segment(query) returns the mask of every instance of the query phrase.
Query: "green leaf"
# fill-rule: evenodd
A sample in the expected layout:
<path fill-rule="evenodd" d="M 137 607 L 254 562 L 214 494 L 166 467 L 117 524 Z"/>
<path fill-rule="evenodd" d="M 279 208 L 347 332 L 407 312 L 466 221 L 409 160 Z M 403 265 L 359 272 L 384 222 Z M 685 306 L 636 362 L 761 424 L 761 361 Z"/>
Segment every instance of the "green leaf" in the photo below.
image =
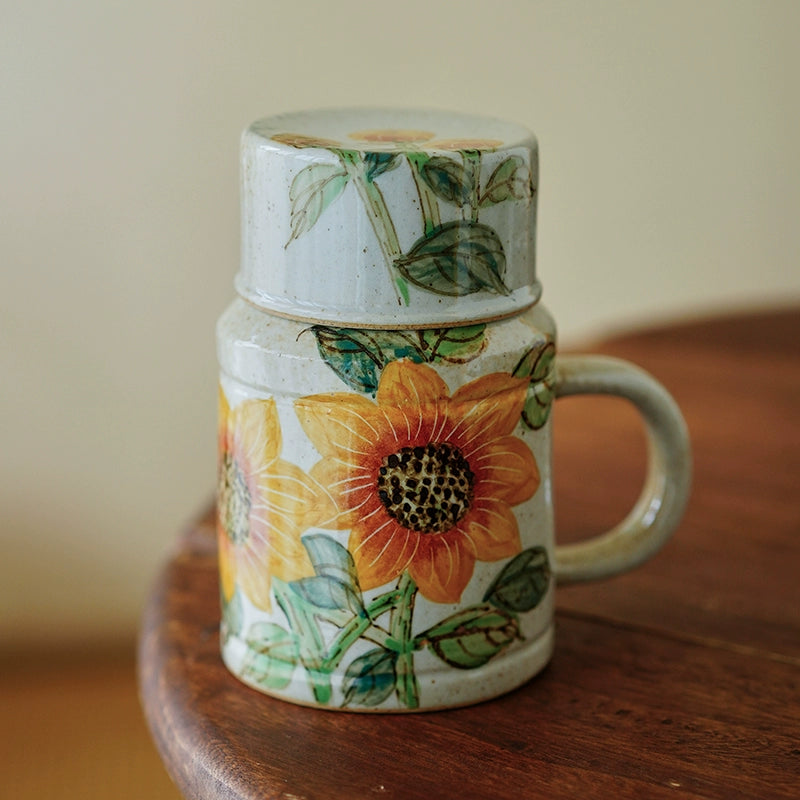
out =
<path fill-rule="evenodd" d="M 439 156 L 433 156 L 423 164 L 421 174 L 425 182 L 438 197 L 449 203 L 462 206 L 469 202 L 473 187 L 471 176 L 461 163 L 450 158 Z"/>
<path fill-rule="evenodd" d="M 455 328 L 426 329 L 418 331 L 398 330 L 373 330 L 346 328 L 335 328 L 317 325 L 309 329 L 314 333 L 320 355 L 327 364 L 350 388 L 362 393 L 375 395 L 381 372 L 389 362 L 405 358 L 417 363 L 433 363 L 437 362 L 466 363 L 481 353 L 485 346 L 485 323 Z"/>
<path fill-rule="evenodd" d="M 544 346 L 538 345 L 527 352 L 522 358 L 513 371 L 514 377 L 527 377 L 531 379 L 522 413 L 522 419 L 525 425 L 532 429 L 540 429 L 548 419 L 555 394 L 555 378 L 553 368 L 555 353 L 555 347 L 553 342 L 548 342 Z"/>
<path fill-rule="evenodd" d="M 291 588 L 289 584 L 274 576 L 272 582 L 272 588 L 279 606 L 287 618 L 290 628 L 296 632 L 301 629 L 303 620 L 302 607 L 302 600 Z"/>
<path fill-rule="evenodd" d="M 377 390 L 380 373 L 389 361 L 407 357 L 418 364 L 426 360 L 418 339 L 414 332 L 389 330 L 385 331 L 313 326 L 312 330 L 317 340 L 318 351 L 325 362 L 350 388 L 360 392 L 374 395 Z"/>
<path fill-rule="evenodd" d="M 380 175 L 397 167 L 400 162 L 397 154 L 381 152 L 370 152 L 365 154 L 364 159 L 364 163 L 366 167 L 365 177 L 367 182 L 371 183 Z"/>
<path fill-rule="evenodd" d="M 317 702 L 324 705 L 329 701 L 332 692 L 329 672 L 323 669 L 325 644 L 318 623 L 314 609 L 295 589 L 293 585 L 287 583 L 274 576 L 272 582 L 273 590 L 278 604 L 286 616 L 296 644 L 298 657 L 306 672 L 307 680 Z"/>
<path fill-rule="evenodd" d="M 360 616 L 365 615 L 365 611 L 359 595 L 354 590 L 351 585 L 326 575 L 319 575 L 293 581 L 289 584 L 296 593 L 307 603 L 318 609 L 334 610 L 347 609 Z"/>
<path fill-rule="evenodd" d="M 512 612 L 524 612 L 535 608 L 542 600 L 548 588 L 551 574 L 547 552 L 544 547 L 536 546 L 525 550 L 510 561 L 500 572 L 484 596 L 484 600 L 499 608 Z"/>
<path fill-rule="evenodd" d="M 355 563 L 349 551 L 332 537 L 324 534 L 309 534 L 302 537 L 302 542 L 308 553 L 316 574 L 333 578 L 358 589 L 359 585 Z"/>
<path fill-rule="evenodd" d="M 530 170 L 522 157 L 515 155 L 507 158 L 494 170 L 480 199 L 480 206 L 484 207 L 500 203 L 510 199 L 525 200 L 531 196 L 532 188 Z"/>
<path fill-rule="evenodd" d="M 502 243 L 494 230 L 488 226 L 478 222 L 467 220 L 447 222 L 435 228 L 416 242 L 408 253 L 396 259 L 395 264 L 403 276 L 419 287 L 438 294 L 452 296 L 463 296 L 482 290 L 507 295 L 511 293 L 503 282 L 506 261 Z"/>
<path fill-rule="evenodd" d="M 343 683 L 344 691 L 345 705 L 354 704 L 369 706 L 377 706 L 389 697 L 395 686 L 397 653 L 381 648 L 375 648 L 352 661 L 346 670 Z"/>
<path fill-rule="evenodd" d="M 547 340 L 543 343 L 538 343 L 524 354 L 512 372 L 514 377 L 527 377 L 538 381 L 548 376 L 551 371 L 555 354 L 555 347 L 552 341 Z"/>
<path fill-rule="evenodd" d="M 471 669 L 482 666 L 519 636 L 518 622 L 514 616 L 502 610 L 486 605 L 467 608 L 449 617 L 419 636 L 414 642 L 420 646 L 425 645 L 443 661 L 454 668 Z"/>
<path fill-rule="evenodd" d="M 555 393 L 554 387 L 551 383 L 543 381 L 539 383 L 533 384 L 529 387 L 522 413 L 522 421 L 530 429 L 537 430 L 543 427 L 549 417 Z"/>
<path fill-rule="evenodd" d="M 229 602 L 225 603 L 223 598 L 221 611 L 222 623 L 222 633 L 225 638 L 232 635 L 239 636 L 242 632 L 244 621 L 244 614 L 243 603 L 241 593 L 237 586 Z"/>
<path fill-rule="evenodd" d="M 325 209 L 341 194 L 348 182 L 349 176 L 346 170 L 339 164 L 313 163 L 300 171 L 295 177 L 290 188 L 289 196 L 291 204 L 291 236 L 286 245 L 311 229 Z"/>
<path fill-rule="evenodd" d="M 481 353 L 486 345 L 485 333 L 486 327 L 485 323 L 467 326 L 450 328 L 426 329 L 420 332 L 425 349 L 426 362 L 442 361 L 463 364 L 471 360 Z"/>
<path fill-rule="evenodd" d="M 289 627 L 296 638 L 301 661 L 307 669 L 315 668 L 321 663 L 324 646 L 323 638 L 314 615 L 314 610 L 294 588 L 291 584 L 285 582 L 273 576 L 272 585 L 277 602 L 289 622 Z"/>
<path fill-rule="evenodd" d="M 296 642 L 290 633 L 274 623 L 260 622 L 251 626 L 247 635 L 248 653 L 243 666 L 243 675 L 268 689 L 283 689 L 289 684 L 293 672 L 300 659 Z"/>

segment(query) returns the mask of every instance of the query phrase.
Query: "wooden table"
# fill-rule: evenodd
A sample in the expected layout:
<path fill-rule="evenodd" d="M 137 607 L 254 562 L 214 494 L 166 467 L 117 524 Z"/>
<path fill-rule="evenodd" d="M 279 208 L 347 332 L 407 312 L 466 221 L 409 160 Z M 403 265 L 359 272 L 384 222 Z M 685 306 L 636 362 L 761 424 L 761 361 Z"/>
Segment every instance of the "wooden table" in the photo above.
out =
<path fill-rule="evenodd" d="M 695 453 L 694 492 L 684 521 L 674 538 L 654 560 L 636 571 L 608 582 L 558 589 L 557 650 L 551 665 L 528 685 L 502 698 L 469 708 L 431 714 L 374 716 L 311 710 L 262 696 L 233 679 L 220 662 L 217 631 L 219 615 L 212 515 L 208 512 L 185 532 L 151 595 L 140 644 L 140 685 L 151 730 L 170 774 L 186 796 L 195 800 L 437 798 L 800 798 L 800 310 L 674 326 L 608 341 L 596 350 L 634 360 L 661 380 L 680 403 L 689 425 Z M 645 459 L 643 436 L 636 415 L 620 400 L 584 398 L 560 400 L 555 413 L 557 520 L 562 541 L 587 536 L 619 520 L 639 490 Z"/>

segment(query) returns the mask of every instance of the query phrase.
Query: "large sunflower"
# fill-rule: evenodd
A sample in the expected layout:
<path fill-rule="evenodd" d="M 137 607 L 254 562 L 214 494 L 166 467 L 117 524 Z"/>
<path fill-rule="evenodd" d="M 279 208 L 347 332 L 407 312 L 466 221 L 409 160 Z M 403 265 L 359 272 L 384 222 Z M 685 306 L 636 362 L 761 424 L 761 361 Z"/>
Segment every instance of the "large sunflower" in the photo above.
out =
<path fill-rule="evenodd" d="M 511 435 L 518 423 L 525 400 L 528 381 L 503 373 L 489 374 L 462 387 L 450 396 L 445 382 L 431 367 L 404 360 L 389 363 L 382 373 L 375 402 L 353 392 L 307 396 L 296 401 L 296 411 L 303 428 L 323 457 L 310 472 L 335 500 L 340 511 L 334 527 L 351 530 L 349 544 L 363 589 L 375 588 L 393 580 L 407 570 L 425 597 L 440 603 L 457 602 L 473 573 L 475 560 L 493 561 L 515 555 L 521 548 L 517 521 L 510 507 L 531 498 L 541 481 L 533 454 L 522 440 Z"/>
<path fill-rule="evenodd" d="M 281 430 L 274 398 L 245 400 L 231 410 L 223 392 L 220 389 L 217 522 L 221 587 L 226 600 L 230 599 L 237 584 L 257 607 L 268 610 L 271 606 L 270 591 L 271 577 L 276 576 L 287 581 L 313 574 L 311 563 L 300 539 L 302 531 L 335 513 L 327 495 L 308 474 L 295 465 L 281 458 Z"/>

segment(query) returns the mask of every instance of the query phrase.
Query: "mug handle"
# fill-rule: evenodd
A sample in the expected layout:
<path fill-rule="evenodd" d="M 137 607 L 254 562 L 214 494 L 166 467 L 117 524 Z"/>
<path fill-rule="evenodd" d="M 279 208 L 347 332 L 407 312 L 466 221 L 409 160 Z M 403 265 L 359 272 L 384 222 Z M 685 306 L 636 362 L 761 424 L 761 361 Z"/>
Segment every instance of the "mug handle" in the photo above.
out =
<path fill-rule="evenodd" d="M 584 394 L 602 394 L 619 396 L 630 400 L 637 408 L 645 422 L 648 444 L 648 463 L 645 483 L 641 495 L 627 517 L 615 527 L 586 541 L 556 547 L 554 572 L 559 585 L 609 577 L 636 567 L 654 555 L 671 536 L 681 519 L 688 499 L 691 479 L 691 452 L 686 424 L 677 404 L 663 386 L 646 372 L 628 362 L 613 357 L 588 355 L 563 355 L 556 358 L 556 397 Z"/>

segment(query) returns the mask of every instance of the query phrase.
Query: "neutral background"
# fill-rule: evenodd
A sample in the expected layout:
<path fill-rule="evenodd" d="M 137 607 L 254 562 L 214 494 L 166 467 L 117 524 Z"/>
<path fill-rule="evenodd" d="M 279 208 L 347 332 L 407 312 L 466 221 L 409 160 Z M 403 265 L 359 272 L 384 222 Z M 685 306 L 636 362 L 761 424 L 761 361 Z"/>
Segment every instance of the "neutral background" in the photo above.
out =
<path fill-rule="evenodd" d="M 403 3 L 144 0 L 138 2 L 31 0 L 4 4 L 0 40 L 5 75 L 0 84 L 0 386 L 0 537 L 0 640 L 21 646 L 132 640 L 148 584 L 180 524 L 211 495 L 215 470 L 215 319 L 231 298 L 238 253 L 238 140 L 241 129 L 258 116 L 319 105 L 411 105 L 482 111 L 529 125 L 540 139 L 539 273 L 565 342 L 574 343 L 615 330 L 754 304 L 759 306 L 800 300 L 800 4 L 791 0 L 655 0 L 560 2 L 407 0 Z"/>

